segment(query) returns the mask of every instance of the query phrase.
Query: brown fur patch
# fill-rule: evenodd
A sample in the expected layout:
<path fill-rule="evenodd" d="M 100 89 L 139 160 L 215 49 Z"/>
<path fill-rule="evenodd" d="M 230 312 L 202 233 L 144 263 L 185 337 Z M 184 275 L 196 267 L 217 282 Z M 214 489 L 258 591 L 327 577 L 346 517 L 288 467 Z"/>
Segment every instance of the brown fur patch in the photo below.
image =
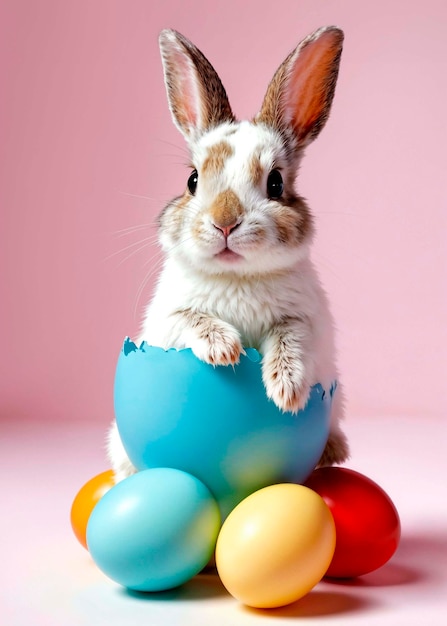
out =
<path fill-rule="evenodd" d="M 201 174 L 210 177 L 216 176 L 221 173 L 225 165 L 226 160 L 234 154 L 234 150 L 229 143 L 225 141 L 222 141 L 209 148 L 208 153 L 203 163 L 201 170 Z"/>
<path fill-rule="evenodd" d="M 215 225 L 223 228 L 232 226 L 237 223 L 239 219 L 243 214 L 244 210 L 241 202 L 237 195 L 231 190 L 229 189 L 218 194 L 209 208 L 209 212 L 212 220 Z"/>
<path fill-rule="evenodd" d="M 259 159 L 258 156 L 254 155 L 251 160 L 249 166 L 249 175 L 251 180 L 255 186 L 259 185 L 262 179 L 264 171 Z"/>
<path fill-rule="evenodd" d="M 300 243 L 306 239 L 312 232 L 313 228 L 313 222 L 311 214 L 304 200 L 298 196 L 292 196 L 280 200 L 281 207 L 278 211 L 275 217 L 275 221 L 278 232 L 279 241 L 288 245 L 295 245 Z"/>

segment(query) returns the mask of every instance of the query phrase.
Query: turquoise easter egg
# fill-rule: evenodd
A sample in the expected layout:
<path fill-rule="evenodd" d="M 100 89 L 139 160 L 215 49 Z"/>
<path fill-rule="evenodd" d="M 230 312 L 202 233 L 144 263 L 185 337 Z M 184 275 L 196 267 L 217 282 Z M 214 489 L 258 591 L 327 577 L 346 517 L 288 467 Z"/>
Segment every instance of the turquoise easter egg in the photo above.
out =
<path fill-rule="evenodd" d="M 213 553 L 221 523 L 219 508 L 207 487 L 195 477 L 179 470 L 168 468 L 159 468 L 139 472 L 125 479 L 112 488 L 101 498 L 92 511 L 87 526 L 87 545 L 92 558 L 100 569 L 113 580 L 130 589 L 138 591 L 157 591 L 169 589 L 183 584 L 205 567 Z"/>
<path fill-rule="evenodd" d="M 259 489 L 272 484 L 284 482 L 302 483 L 314 469 L 324 449 L 329 433 L 330 409 L 335 386 L 326 390 L 319 384 L 313 386 L 305 409 L 295 414 L 283 412 L 266 396 L 261 374 L 261 357 L 256 350 L 248 349 L 236 367 L 212 366 L 198 360 L 190 349 L 167 351 L 144 343 L 139 347 L 126 338 L 117 363 L 114 391 L 115 412 L 119 433 L 129 458 L 138 470 L 160 467 L 176 468 L 194 475 L 209 488 L 217 501 L 224 518 L 245 497 Z"/>

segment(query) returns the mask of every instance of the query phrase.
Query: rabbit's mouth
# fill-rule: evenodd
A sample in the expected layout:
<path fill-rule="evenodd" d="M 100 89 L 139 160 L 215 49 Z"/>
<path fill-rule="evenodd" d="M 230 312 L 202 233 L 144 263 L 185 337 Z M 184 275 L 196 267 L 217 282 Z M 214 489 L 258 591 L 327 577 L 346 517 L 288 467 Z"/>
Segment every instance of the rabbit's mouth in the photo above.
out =
<path fill-rule="evenodd" d="M 215 255 L 215 258 L 222 261 L 231 263 L 236 262 L 243 259 L 242 255 L 239 254 L 227 247 Z"/>

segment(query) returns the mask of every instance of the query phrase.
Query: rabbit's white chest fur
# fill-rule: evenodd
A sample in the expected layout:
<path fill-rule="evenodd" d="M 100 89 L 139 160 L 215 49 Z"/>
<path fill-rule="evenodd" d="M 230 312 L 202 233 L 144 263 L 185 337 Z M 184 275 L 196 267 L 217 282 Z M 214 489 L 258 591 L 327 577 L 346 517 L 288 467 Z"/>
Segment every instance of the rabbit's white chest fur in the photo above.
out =
<path fill-rule="evenodd" d="M 283 320 L 292 316 L 312 320 L 311 329 L 305 342 L 315 365 L 312 384 L 318 382 L 327 387 L 337 376 L 334 355 L 334 346 L 332 322 L 325 295 L 319 283 L 315 270 L 309 260 L 302 261 L 288 271 L 269 275 L 236 276 L 232 275 L 205 275 L 190 267 L 185 267 L 175 259 L 167 259 L 153 298 L 147 309 L 139 340 L 166 349 L 173 347 L 178 349 L 193 347 L 194 338 L 180 325 L 173 314 L 190 309 L 200 311 L 226 322 L 238 330 L 243 345 L 263 351 L 263 344 L 271 328 Z"/>

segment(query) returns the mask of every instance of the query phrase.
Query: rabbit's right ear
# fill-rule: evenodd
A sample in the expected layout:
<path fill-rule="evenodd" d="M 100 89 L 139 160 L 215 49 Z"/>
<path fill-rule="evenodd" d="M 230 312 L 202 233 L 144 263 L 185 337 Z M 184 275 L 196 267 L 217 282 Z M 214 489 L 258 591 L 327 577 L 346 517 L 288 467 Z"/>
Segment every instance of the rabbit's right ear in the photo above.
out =
<path fill-rule="evenodd" d="M 218 124 L 227 121 L 234 121 L 234 117 L 224 88 L 216 72 L 204 55 L 187 39 L 179 33 L 169 28 L 161 32 L 159 39 L 160 48 L 169 105 L 174 122 L 185 137 L 187 141 Z"/>
<path fill-rule="evenodd" d="M 316 138 L 328 118 L 336 85 L 343 42 L 343 31 L 333 26 L 319 29 L 303 40 L 278 68 L 269 86 L 260 112 L 255 120 L 276 128 L 281 132 L 291 130 L 296 138 L 298 148 L 302 148 Z"/>

